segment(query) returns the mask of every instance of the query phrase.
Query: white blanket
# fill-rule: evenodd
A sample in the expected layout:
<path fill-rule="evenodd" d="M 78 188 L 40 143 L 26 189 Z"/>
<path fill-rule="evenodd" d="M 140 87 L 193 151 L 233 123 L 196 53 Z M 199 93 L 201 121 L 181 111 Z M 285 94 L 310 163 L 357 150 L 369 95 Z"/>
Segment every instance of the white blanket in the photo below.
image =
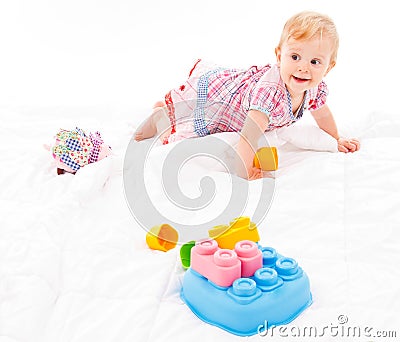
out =
<path fill-rule="evenodd" d="M 21 109 L 2 108 L 1 144 L 0 289 L 0 341 L 52 341 L 198 341 L 234 341 L 240 338 L 200 321 L 181 300 L 179 295 L 184 272 L 180 264 L 178 247 L 166 253 L 150 250 L 145 243 L 146 232 L 134 218 L 125 199 L 123 181 L 125 152 L 128 148 L 135 123 L 131 127 L 128 117 L 120 113 L 100 116 L 95 111 L 87 113 L 84 119 L 76 112 L 61 120 L 45 110 L 28 111 Z M 270 209 L 258 225 L 262 245 L 275 247 L 282 254 L 295 258 L 310 277 L 314 304 L 283 330 L 273 330 L 273 337 L 251 336 L 248 340 L 281 339 L 313 326 L 322 339 L 347 339 L 340 327 L 360 329 L 362 340 L 377 340 L 376 334 L 399 330 L 400 295 L 399 291 L 400 183 L 398 178 L 400 166 L 400 121 L 396 116 L 383 113 L 372 113 L 346 129 L 361 140 L 362 148 L 358 153 L 346 154 L 300 149 L 289 143 L 281 143 L 279 147 L 279 168 L 271 178 L 252 182 L 248 187 L 248 205 L 242 213 L 251 214 L 259 197 L 260 183 L 267 182 L 274 191 Z M 113 156 L 84 168 L 75 175 L 57 175 L 50 154 L 42 147 L 60 127 L 67 128 L 76 125 L 91 130 L 99 129 L 114 151 Z M 220 210 L 225 211 L 232 178 L 218 161 L 203 157 L 189 161 L 191 178 L 182 168 L 181 189 L 186 196 L 199 196 L 199 185 L 204 177 L 209 177 L 217 190 L 212 206 L 194 214 L 190 223 L 211 221 Z M 157 146 L 154 150 L 146 172 L 146 184 L 157 190 L 162 157 L 172 146 Z M 186 220 L 187 213 L 168 209 L 168 200 L 161 196 L 152 199 L 156 208 L 166 206 L 165 218 L 169 212 L 177 222 Z M 225 133 L 221 135 L 226 148 L 216 152 L 229 158 L 229 148 L 238 140 L 231 134 Z M 195 140 L 197 144 L 206 144 L 207 137 Z M 136 158 L 128 154 L 127 162 Z"/>

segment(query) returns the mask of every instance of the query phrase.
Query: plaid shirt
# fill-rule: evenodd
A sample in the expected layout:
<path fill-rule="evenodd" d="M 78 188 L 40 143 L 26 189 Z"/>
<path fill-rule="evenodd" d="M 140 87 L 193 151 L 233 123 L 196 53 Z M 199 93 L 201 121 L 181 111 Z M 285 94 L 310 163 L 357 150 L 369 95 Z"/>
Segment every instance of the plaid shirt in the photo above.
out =
<path fill-rule="evenodd" d="M 174 134 L 176 130 L 177 137 L 168 140 L 173 141 L 189 137 L 201 136 L 221 132 L 240 131 L 244 124 L 248 111 L 254 109 L 265 112 L 269 119 L 269 124 L 267 131 L 290 125 L 302 117 L 304 110 L 316 110 L 325 104 L 328 91 L 325 83 L 321 82 L 318 86 L 307 91 L 304 103 L 298 111 L 297 115 L 293 115 L 290 95 L 280 76 L 278 65 L 267 65 L 262 67 L 254 66 L 246 70 L 217 68 L 192 74 L 196 67 L 192 69 L 190 76 L 186 83 L 179 88 L 171 91 L 168 95 L 169 114 Z"/>

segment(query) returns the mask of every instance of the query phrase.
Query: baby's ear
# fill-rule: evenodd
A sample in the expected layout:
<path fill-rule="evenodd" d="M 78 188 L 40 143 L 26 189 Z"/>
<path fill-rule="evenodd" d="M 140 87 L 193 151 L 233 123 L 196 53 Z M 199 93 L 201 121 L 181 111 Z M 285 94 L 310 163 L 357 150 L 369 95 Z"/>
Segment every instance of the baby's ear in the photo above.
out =
<path fill-rule="evenodd" d="M 276 47 L 275 50 L 275 54 L 277 59 L 277 63 L 280 64 L 281 60 L 281 51 L 280 47 Z"/>
<path fill-rule="evenodd" d="M 334 61 L 332 61 L 329 66 L 327 70 L 328 71 L 326 71 L 324 76 L 326 76 L 329 72 L 336 64 L 336 62 Z"/>

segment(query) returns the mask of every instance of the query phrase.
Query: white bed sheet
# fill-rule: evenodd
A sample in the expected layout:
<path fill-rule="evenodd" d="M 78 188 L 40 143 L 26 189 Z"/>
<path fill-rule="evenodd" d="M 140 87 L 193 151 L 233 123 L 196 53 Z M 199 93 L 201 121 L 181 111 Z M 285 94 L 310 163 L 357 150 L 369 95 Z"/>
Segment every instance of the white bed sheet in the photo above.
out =
<path fill-rule="evenodd" d="M 45 341 L 172 341 L 299 340 L 304 339 L 291 336 L 298 328 L 315 327 L 322 336 L 303 340 L 350 340 L 334 326 L 369 328 L 369 338 L 362 329 L 360 340 L 378 340 L 377 333 L 394 332 L 400 337 L 400 267 L 400 195 L 399 171 L 400 167 L 400 121 L 395 114 L 377 112 L 367 113 L 345 130 L 361 139 L 362 148 L 358 153 L 348 154 L 301 150 L 287 143 L 279 147 L 280 168 L 276 173 L 274 198 L 268 214 L 259 226 L 262 244 L 274 247 L 281 253 L 296 259 L 309 276 L 314 303 L 283 331 L 274 330 L 274 336 L 240 338 L 200 321 L 178 297 L 184 272 L 180 265 L 178 247 L 166 253 L 150 250 L 145 243 L 145 232 L 133 218 L 124 197 L 123 180 L 124 155 L 137 122 L 132 122 L 127 113 L 102 111 L 95 108 L 55 108 L 16 108 L 2 107 L 1 112 L 1 140 L 0 291 L 0 342 Z M 57 176 L 49 153 L 42 147 L 60 127 L 68 128 L 75 125 L 91 130 L 99 129 L 114 151 L 114 156 L 80 170 L 80 175 Z M 227 175 L 217 170 L 204 170 L 204 174 L 214 174 L 217 183 L 224 182 Z M 348 318 L 347 324 L 337 324 L 340 314 Z M 198 139 L 199 144 L 208 137 Z"/>

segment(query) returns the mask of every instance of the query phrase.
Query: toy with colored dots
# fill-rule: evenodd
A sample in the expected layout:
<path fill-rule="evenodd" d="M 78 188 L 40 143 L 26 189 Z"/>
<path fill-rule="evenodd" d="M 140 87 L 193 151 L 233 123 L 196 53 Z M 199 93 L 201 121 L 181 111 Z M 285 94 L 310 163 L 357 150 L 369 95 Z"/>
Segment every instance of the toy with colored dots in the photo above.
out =
<path fill-rule="evenodd" d="M 181 293 L 181 297 L 191 310 L 202 320 L 239 336 L 249 336 L 257 333 L 262 326 L 265 330 L 265 322 L 270 326 L 286 324 L 294 319 L 312 303 L 309 280 L 306 274 L 294 259 L 282 256 L 270 247 L 261 247 L 254 242 L 247 240 L 238 242 L 233 250 L 219 248 L 214 239 L 199 241 L 191 250 L 191 267 L 185 272 Z"/>
<path fill-rule="evenodd" d="M 180 247 L 180 256 L 183 268 L 187 270 L 183 278 L 181 297 L 196 316 L 208 323 L 240 336 L 246 336 L 253 335 L 270 327 L 289 323 L 305 310 L 312 302 L 309 279 L 306 274 L 294 259 L 278 254 L 273 247 L 263 247 L 258 244 L 260 239 L 256 225 L 247 217 L 239 217 L 234 219 L 227 225 L 216 226 L 209 230 L 209 238 L 197 242 L 189 241 Z M 152 227 L 146 236 L 146 242 L 150 248 L 166 252 L 176 246 L 178 239 L 178 232 L 171 226 L 167 224 Z"/>
<path fill-rule="evenodd" d="M 237 335 L 246 336 L 256 334 L 260 326 L 265 329 L 265 321 L 269 326 L 286 324 L 294 319 L 312 303 L 309 280 L 306 274 L 294 259 L 282 256 L 270 247 L 263 247 L 258 244 L 260 239 L 256 225 L 247 217 L 239 217 L 234 219 L 227 225 L 214 226 L 209 232 L 210 238 L 196 242 L 192 241 L 182 246 L 180 255 L 183 267 L 188 270 L 184 276 L 181 297 L 191 310 L 202 320 Z"/>
<path fill-rule="evenodd" d="M 257 243 L 260 239 L 256 225 L 251 221 L 249 217 L 242 216 L 233 219 L 229 225 L 221 225 L 213 227 L 209 232 L 209 237 L 215 240 L 220 248 L 230 249 L 234 249 L 237 242 L 244 240 L 250 240 Z M 182 246 L 180 250 L 180 255 L 183 268 L 187 270 L 190 266 L 191 256 L 190 257 L 191 248 L 195 245 L 195 241 L 190 241 Z"/>

